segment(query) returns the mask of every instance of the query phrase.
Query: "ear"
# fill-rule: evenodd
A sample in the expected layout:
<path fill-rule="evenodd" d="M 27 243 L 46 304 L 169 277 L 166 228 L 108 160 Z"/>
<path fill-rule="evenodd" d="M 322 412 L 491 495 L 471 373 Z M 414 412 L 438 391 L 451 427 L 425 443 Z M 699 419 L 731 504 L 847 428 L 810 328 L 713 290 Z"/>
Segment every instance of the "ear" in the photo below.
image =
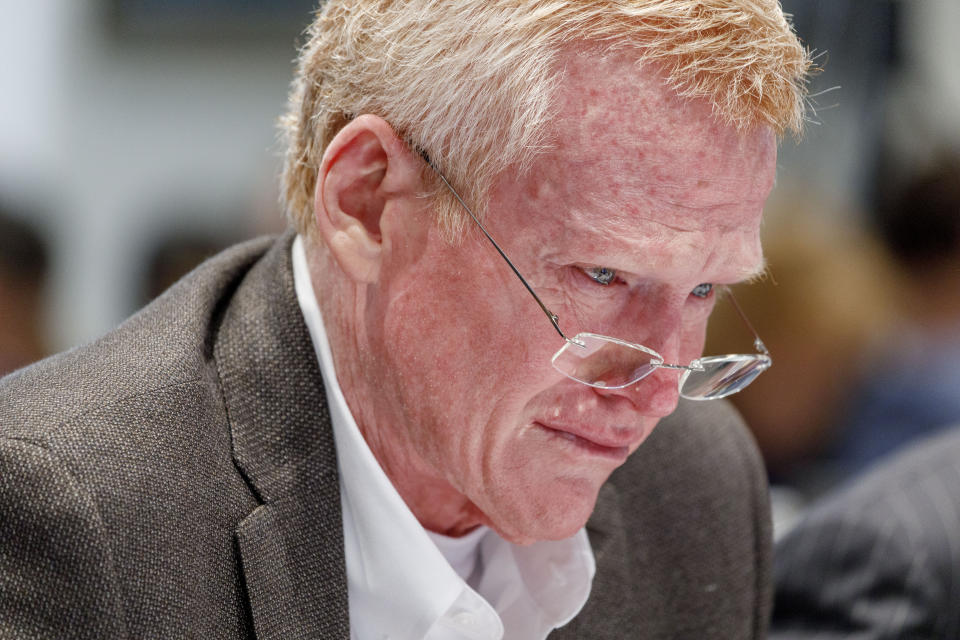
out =
<path fill-rule="evenodd" d="M 385 209 L 392 204 L 398 204 L 408 196 L 416 193 L 420 179 L 415 157 L 398 137 L 388 123 L 379 117 L 367 114 L 352 120 L 332 140 L 325 151 L 318 173 L 314 202 L 314 215 L 322 238 L 341 269 L 355 282 L 368 283 L 378 280 L 383 253 L 381 222 Z"/>

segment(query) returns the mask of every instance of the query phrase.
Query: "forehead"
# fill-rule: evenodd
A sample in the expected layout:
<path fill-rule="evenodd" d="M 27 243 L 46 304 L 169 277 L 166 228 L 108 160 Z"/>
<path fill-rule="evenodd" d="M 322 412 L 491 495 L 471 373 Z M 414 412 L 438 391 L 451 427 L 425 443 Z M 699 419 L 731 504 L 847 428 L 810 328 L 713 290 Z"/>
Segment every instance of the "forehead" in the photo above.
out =
<path fill-rule="evenodd" d="M 567 50 L 559 61 L 562 77 L 552 129 L 551 150 L 539 158 L 532 170 L 519 181 L 524 191 L 522 200 L 533 205 L 529 213 L 539 224 L 566 231 L 563 239 L 577 238 L 608 253 L 630 252 L 655 240 L 676 241 L 679 235 L 692 251 L 697 241 L 704 245 L 738 236 L 741 245 L 754 243 L 756 256 L 743 256 L 759 263 L 758 233 L 762 207 L 773 183 L 776 153 L 774 135 L 765 129 L 742 133 L 716 120 L 706 100 L 681 100 L 654 67 L 641 67 L 627 54 L 601 56 L 590 50 Z"/>

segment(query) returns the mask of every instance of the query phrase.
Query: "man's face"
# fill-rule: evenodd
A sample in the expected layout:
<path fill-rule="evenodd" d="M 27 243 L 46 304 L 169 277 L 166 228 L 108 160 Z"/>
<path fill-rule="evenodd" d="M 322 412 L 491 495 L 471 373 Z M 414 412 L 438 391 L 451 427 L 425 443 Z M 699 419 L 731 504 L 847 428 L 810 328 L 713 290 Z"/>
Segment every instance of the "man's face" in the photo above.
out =
<path fill-rule="evenodd" d="M 762 269 L 759 229 L 762 208 L 775 176 L 775 140 L 767 130 L 742 135 L 713 121 L 708 104 L 678 100 L 653 72 L 641 70 L 629 59 L 568 55 L 555 126 L 555 145 L 522 177 L 506 166 L 492 190 L 487 227 L 571 337 L 582 330 L 614 336 L 658 350 L 668 362 L 685 364 L 700 355 L 714 296 L 698 284 L 735 284 Z M 486 522 L 513 541 L 569 537 L 590 517 L 601 484 L 677 405 L 677 371 L 661 370 L 626 389 L 602 390 L 574 382 L 551 368 L 551 356 L 564 344 L 541 310 L 472 222 L 462 243 L 449 245 L 427 221 L 405 221 L 423 232 L 410 231 L 409 240 L 386 243 L 381 297 L 369 310 L 366 329 L 379 346 L 372 355 L 382 363 L 380 409 L 390 416 L 394 442 L 381 443 L 388 474 L 429 478 L 439 500 L 445 484 L 465 496 Z"/>

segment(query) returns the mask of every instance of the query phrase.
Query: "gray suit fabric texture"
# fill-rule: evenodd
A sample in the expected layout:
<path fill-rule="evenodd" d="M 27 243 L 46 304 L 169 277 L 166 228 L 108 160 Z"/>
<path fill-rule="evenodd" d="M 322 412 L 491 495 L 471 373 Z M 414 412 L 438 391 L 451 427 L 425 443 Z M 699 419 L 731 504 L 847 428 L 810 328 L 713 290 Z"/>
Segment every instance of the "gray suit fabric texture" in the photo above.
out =
<path fill-rule="evenodd" d="M 279 239 L 260 239 L 239 245 L 208 261 L 139 313 L 101 339 L 12 374 L 0 382 L 0 639 L 134 638 L 349 638 L 349 624 L 337 462 L 321 374 L 294 292 L 289 233 Z M 592 593 L 581 615 L 550 638 L 687 638 L 698 640 L 764 637 L 769 611 L 770 531 L 765 476 L 757 451 L 737 415 L 724 403 L 684 403 L 603 487 L 587 530 L 598 566 Z"/>
<path fill-rule="evenodd" d="M 931 438 L 891 458 L 818 505 L 777 545 L 775 568 L 776 592 L 771 637 L 777 640 L 845 639 L 866 640 L 897 639 L 960 639 L 960 425 Z"/>

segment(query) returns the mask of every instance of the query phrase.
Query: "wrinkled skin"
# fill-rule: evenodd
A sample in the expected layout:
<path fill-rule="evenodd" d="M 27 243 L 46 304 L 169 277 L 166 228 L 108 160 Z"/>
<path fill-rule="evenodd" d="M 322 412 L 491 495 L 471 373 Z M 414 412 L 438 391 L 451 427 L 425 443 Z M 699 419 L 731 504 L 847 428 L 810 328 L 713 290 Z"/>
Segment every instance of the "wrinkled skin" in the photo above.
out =
<path fill-rule="evenodd" d="M 484 522 L 515 543 L 568 537 L 582 527 L 592 512 L 600 487 L 678 403 L 677 371 L 659 370 L 636 385 L 620 390 L 593 389 L 565 378 L 551 367 L 550 358 L 563 344 L 546 317 L 486 239 L 471 225 L 462 244 L 445 242 L 418 192 L 416 159 L 371 116 L 363 116 L 340 133 L 354 136 L 354 165 L 333 145 L 320 172 L 317 208 L 326 247 L 308 247 L 312 275 L 331 338 L 339 380 L 350 407 L 371 449 L 415 515 L 429 529 L 457 536 Z M 690 295 L 699 283 L 738 283 L 763 268 L 759 235 L 762 208 L 774 180 L 776 150 L 774 136 L 766 128 L 743 133 L 716 122 L 707 102 L 678 100 L 654 70 L 640 68 L 629 58 L 567 53 L 552 146 L 521 179 L 507 166 L 492 190 L 486 226 L 553 312 L 567 336 L 586 330 L 640 343 L 659 351 L 668 362 L 687 363 L 701 354 L 707 320 L 715 298 Z M 616 279 L 605 287 L 592 280 L 583 269 L 598 266 L 616 270 Z M 337 207 L 364 222 L 337 236 Z"/>

